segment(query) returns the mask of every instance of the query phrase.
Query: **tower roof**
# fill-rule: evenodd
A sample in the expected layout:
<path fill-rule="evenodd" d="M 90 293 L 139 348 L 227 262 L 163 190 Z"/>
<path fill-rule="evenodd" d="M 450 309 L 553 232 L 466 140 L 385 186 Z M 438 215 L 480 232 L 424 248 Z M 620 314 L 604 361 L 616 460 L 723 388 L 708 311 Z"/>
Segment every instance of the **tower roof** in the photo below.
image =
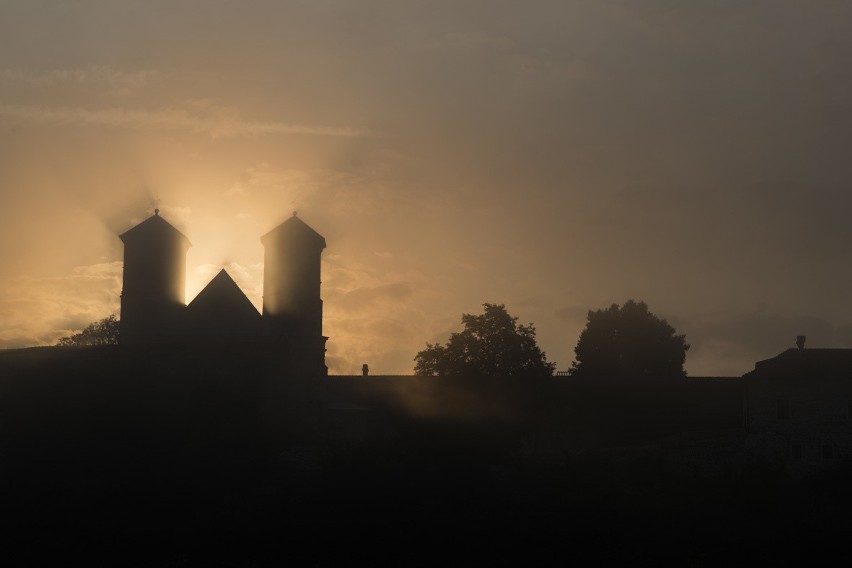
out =
<path fill-rule="evenodd" d="M 313 244 L 321 250 L 326 248 L 326 241 L 323 237 L 298 217 L 294 211 L 294 215 L 261 237 L 261 241 L 265 247 L 272 240 L 278 241 L 285 240 L 299 240 Z"/>
<path fill-rule="evenodd" d="M 188 313 L 194 318 L 203 320 L 208 323 L 227 326 L 238 325 L 260 319 L 260 314 L 243 292 L 223 268 L 187 306 Z"/>
<path fill-rule="evenodd" d="M 155 214 L 118 236 L 125 243 L 137 240 L 144 240 L 157 237 L 166 236 L 178 240 L 183 241 L 186 247 L 192 246 L 189 239 L 181 232 L 162 218 L 159 214 L 159 210 L 155 210 Z"/>

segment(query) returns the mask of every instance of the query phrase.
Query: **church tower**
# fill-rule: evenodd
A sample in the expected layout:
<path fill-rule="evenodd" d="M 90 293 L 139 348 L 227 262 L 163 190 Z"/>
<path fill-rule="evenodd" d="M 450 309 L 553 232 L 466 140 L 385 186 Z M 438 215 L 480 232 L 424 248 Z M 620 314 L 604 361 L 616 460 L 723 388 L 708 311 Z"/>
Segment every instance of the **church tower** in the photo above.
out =
<path fill-rule="evenodd" d="M 158 215 L 160 210 L 155 210 L 154 215 L 120 235 L 124 248 L 123 287 L 121 298 L 120 338 L 121 344 L 145 344 L 169 342 L 179 338 L 185 306 L 185 262 L 187 250 L 191 245 L 187 237 Z"/>
<path fill-rule="evenodd" d="M 321 276 L 321 254 L 326 245 L 325 239 L 300 219 L 294 213 L 292 217 L 260 238 L 264 248 L 263 318 L 266 325 L 266 331 L 271 340 L 285 349 L 294 367 L 310 374 L 327 374 L 324 357 L 326 337 L 322 336 L 322 312 L 323 306 L 320 294 Z"/>

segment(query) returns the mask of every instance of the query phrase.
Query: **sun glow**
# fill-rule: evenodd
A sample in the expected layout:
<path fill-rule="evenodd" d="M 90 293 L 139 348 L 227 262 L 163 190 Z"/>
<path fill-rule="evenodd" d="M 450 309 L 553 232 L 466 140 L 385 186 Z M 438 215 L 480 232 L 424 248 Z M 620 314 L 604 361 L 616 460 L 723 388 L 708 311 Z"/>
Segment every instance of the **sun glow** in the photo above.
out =
<path fill-rule="evenodd" d="M 262 262 L 246 265 L 234 261 L 222 264 L 201 262 L 199 263 L 187 263 L 187 275 L 185 288 L 187 305 L 207 286 L 220 270 L 224 269 L 238 285 L 258 311 L 262 311 L 262 298 L 263 266 Z"/>

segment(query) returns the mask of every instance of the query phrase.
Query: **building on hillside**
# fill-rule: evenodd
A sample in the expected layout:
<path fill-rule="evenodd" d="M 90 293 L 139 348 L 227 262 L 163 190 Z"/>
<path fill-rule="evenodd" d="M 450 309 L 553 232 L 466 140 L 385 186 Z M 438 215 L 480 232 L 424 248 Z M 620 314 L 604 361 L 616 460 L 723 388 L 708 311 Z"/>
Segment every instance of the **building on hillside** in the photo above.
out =
<path fill-rule="evenodd" d="M 321 255 L 326 246 L 326 240 L 294 214 L 290 219 L 279 225 L 260 238 L 264 247 L 263 332 L 274 344 L 284 346 L 289 352 L 296 353 L 309 367 L 326 369 L 324 356 L 327 338 L 322 333 L 323 304 L 320 293 L 321 281 Z"/>
<path fill-rule="evenodd" d="M 804 338 L 800 337 L 799 348 L 787 350 L 773 358 L 757 362 L 754 370 L 744 375 L 744 416 L 747 459 L 751 462 L 768 462 L 783 466 L 794 474 L 805 474 L 831 468 L 842 461 L 852 459 L 852 349 L 804 349 Z"/>
<path fill-rule="evenodd" d="M 121 298 L 120 342 L 125 345 L 255 346 L 268 349 L 281 357 L 288 367 L 303 373 L 326 375 L 325 356 L 326 337 L 322 335 L 322 302 L 320 292 L 321 253 L 326 246 L 325 239 L 295 215 L 260 238 L 265 250 L 263 313 L 258 311 L 223 268 L 189 304 L 185 304 L 185 287 L 186 253 L 191 244 L 187 237 L 162 218 L 156 209 L 154 215 L 120 235 L 124 248 L 123 286 Z"/>
<path fill-rule="evenodd" d="M 124 245 L 123 282 L 120 312 L 120 342 L 127 344 L 173 342 L 186 337 L 181 325 L 185 310 L 185 256 L 191 244 L 188 238 L 161 217 L 157 210 L 154 215 L 119 236 Z"/>

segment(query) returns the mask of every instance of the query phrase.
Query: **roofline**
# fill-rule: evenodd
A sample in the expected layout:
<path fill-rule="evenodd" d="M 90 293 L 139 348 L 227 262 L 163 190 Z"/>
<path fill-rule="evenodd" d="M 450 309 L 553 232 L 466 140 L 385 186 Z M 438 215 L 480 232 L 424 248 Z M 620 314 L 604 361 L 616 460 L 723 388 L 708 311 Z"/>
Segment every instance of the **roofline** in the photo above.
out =
<path fill-rule="evenodd" d="M 158 212 L 157 212 L 136 224 L 118 235 L 118 237 L 125 243 L 125 236 L 132 231 L 155 217 L 159 217 L 164 222 L 185 241 L 189 248 L 193 245 L 186 235 L 175 227 L 164 218 L 160 216 Z"/>
<path fill-rule="evenodd" d="M 210 286 L 213 282 L 223 274 L 239 291 L 258 316 L 262 316 L 261 312 L 257 310 L 257 308 L 251 301 L 242 289 L 230 275 L 225 268 L 222 268 L 213 278 L 209 280 L 201 290 L 197 293 L 193 299 L 186 304 L 187 309 L 198 300 L 198 299 Z"/>
<path fill-rule="evenodd" d="M 323 248 L 327 248 L 325 237 L 318 233 L 316 230 L 301 219 L 295 213 L 288 219 L 280 223 L 266 233 L 260 236 L 260 240 L 263 245 L 266 245 L 265 241 L 274 233 L 278 232 L 284 225 L 293 221 L 294 219 L 299 221 L 303 226 L 314 234 L 319 242 L 320 240 Z"/>

